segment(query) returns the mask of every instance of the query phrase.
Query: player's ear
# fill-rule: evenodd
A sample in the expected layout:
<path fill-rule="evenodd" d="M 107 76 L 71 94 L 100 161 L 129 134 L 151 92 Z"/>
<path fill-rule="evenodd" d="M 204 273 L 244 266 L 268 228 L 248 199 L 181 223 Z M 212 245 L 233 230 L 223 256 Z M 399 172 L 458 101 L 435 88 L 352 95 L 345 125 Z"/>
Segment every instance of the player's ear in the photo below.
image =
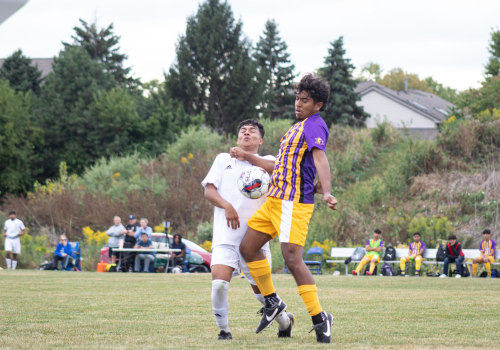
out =
<path fill-rule="evenodd" d="M 315 104 L 315 108 L 316 112 L 320 111 L 323 106 L 323 102 L 318 102 L 316 103 Z"/>

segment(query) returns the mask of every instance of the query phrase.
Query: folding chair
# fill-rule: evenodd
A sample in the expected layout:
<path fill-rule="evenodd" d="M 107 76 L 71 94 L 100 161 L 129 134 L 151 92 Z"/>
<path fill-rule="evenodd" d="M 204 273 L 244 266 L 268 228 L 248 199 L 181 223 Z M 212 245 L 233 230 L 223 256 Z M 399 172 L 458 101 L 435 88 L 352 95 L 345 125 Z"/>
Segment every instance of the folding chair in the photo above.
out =
<path fill-rule="evenodd" d="M 323 258 L 323 249 L 320 247 L 311 247 L 307 252 L 305 255 L 304 262 L 308 267 L 310 271 L 315 273 L 318 274 L 322 274 L 322 268 L 321 270 Z"/>

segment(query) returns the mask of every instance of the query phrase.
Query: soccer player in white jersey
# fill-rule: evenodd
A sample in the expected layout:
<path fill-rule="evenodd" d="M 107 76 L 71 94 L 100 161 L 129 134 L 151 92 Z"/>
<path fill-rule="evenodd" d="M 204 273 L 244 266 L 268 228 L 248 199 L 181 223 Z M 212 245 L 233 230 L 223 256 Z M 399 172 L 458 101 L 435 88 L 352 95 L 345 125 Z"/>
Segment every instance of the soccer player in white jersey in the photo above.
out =
<path fill-rule="evenodd" d="M 266 166 L 269 163 L 256 164 L 236 159 L 237 152 L 244 151 L 257 155 L 260 146 L 263 142 L 264 128 L 259 122 L 249 119 L 241 122 L 238 127 L 237 147 L 232 148 L 231 153 L 222 153 L 217 156 L 209 172 L 202 183 L 205 189 L 205 198 L 215 206 L 214 213 L 211 268 L 212 272 L 212 310 L 217 324 L 220 330 L 218 340 L 228 340 L 232 339 L 228 322 L 228 293 L 231 277 L 242 271 L 246 278 L 250 283 L 256 298 L 264 305 L 264 298 L 250 274 L 246 263 L 239 252 L 239 245 L 247 229 L 247 221 L 265 200 L 265 196 L 259 199 L 249 199 L 239 192 L 237 184 L 238 179 L 243 170 L 253 165 L 264 166 L 266 171 L 271 172 L 273 167 Z M 293 315 L 284 311 L 276 318 L 278 325 L 278 337 L 290 337 L 294 320 Z M 262 249 L 271 264 L 271 254 L 267 243 Z M 273 156 L 259 157 L 257 158 L 275 161 Z"/>
<path fill-rule="evenodd" d="M 17 266 L 17 255 L 21 253 L 21 249 L 20 236 L 25 233 L 25 227 L 22 221 L 18 219 L 15 211 L 10 211 L 9 215 L 9 219 L 5 221 L 4 226 L 2 233 L 5 238 L 5 242 L 6 258 L 7 269 L 11 269 L 15 270 Z"/>

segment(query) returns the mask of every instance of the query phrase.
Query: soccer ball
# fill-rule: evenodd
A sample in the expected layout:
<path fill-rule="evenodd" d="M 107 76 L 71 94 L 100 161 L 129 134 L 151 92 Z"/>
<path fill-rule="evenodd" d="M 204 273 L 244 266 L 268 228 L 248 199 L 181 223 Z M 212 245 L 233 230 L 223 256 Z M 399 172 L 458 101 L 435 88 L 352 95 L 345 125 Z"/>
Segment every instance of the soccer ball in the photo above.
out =
<path fill-rule="evenodd" d="M 243 171 L 238 179 L 237 183 L 239 191 L 245 196 L 251 199 L 257 199 L 267 194 L 269 186 L 270 181 L 270 177 L 268 173 L 263 169 L 259 167 L 253 166 L 248 168 Z"/>

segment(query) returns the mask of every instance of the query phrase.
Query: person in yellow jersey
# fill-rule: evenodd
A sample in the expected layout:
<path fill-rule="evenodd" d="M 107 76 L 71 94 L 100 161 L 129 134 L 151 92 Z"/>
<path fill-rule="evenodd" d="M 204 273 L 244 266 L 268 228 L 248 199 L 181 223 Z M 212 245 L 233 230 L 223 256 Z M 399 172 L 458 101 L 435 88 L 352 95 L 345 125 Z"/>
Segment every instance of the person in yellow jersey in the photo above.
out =
<path fill-rule="evenodd" d="M 415 232 L 413 235 L 414 242 L 410 243 L 409 250 L 409 255 L 400 259 L 401 276 L 405 276 L 405 271 L 406 263 L 415 261 L 415 276 L 420 276 L 420 270 L 424 252 L 426 248 L 425 242 L 421 241 L 421 236 L 419 232 Z"/>
<path fill-rule="evenodd" d="M 297 284 L 299 293 L 312 319 L 317 341 L 323 343 L 330 343 L 333 316 L 322 309 L 319 301 L 317 288 L 311 273 L 301 257 L 314 207 L 314 192 L 321 193 L 323 200 L 329 208 L 336 210 L 337 201 L 331 193 L 330 167 L 325 153 L 329 134 L 328 127 L 319 112 L 324 110 L 330 93 L 330 87 L 325 80 L 312 74 L 304 75 L 296 88 L 295 111 L 298 120 L 281 139 L 279 151 L 275 161 L 266 201 L 253 215 L 248 221 L 248 228 L 240 245 L 240 251 L 257 286 L 264 296 L 265 302 L 262 318 L 256 330 L 256 334 L 269 326 L 273 321 L 287 306 L 277 294 L 272 281 L 270 264 L 261 250 L 262 246 L 278 235 L 284 259 Z M 270 162 L 259 158 L 254 155 L 238 150 L 231 150 L 231 156 L 265 168 Z M 317 174 L 319 179 L 319 186 L 313 185 Z"/>
<path fill-rule="evenodd" d="M 367 240 L 365 248 L 366 252 L 365 256 L 362 259 L 355 270 L 351 271 L 353 275 L 359 275 L 363 267 L 370 261 L 370 267 L 369 272 L 365 273 L 368 275 L 372 275 L 374 271 L 376 264 L 380 262 L 380 258 L 381 252 L 383 248 L 384 243 L 381 239 L 382 232 L 378 229 L 375 229 L 373 238 Z"/>
<path fill-rule="evenodd" d="M 474 259 L 473 260 L 472 268 L 473 276 L 476 277 L 477 275 L 477 264 L 484 264 L 487 272 L 488 277 L 491 277 L 491 265 L 494 261 L 495 257 L 496 242 L 491 239 L 491 232 L 488 228 L 483 231 L 483 241 L 480 242 L 479 248 L 480 252 L 480 256 Z"/>

